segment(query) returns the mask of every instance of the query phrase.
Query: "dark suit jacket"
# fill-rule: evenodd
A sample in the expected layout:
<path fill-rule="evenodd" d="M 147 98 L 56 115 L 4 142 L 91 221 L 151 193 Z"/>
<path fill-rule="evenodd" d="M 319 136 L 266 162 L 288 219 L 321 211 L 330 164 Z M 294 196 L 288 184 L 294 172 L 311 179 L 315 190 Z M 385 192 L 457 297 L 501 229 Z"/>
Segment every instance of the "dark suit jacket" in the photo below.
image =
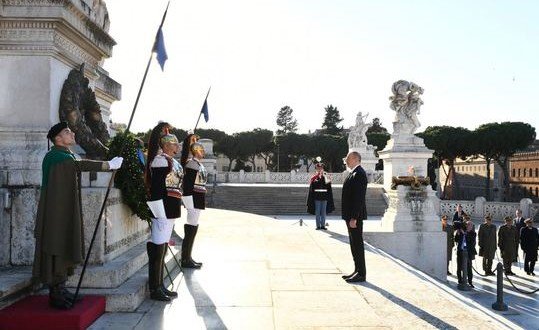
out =
<path fill-rule="evenodd" d="M 359 165 L 347 178 L 343 183 L 342 194 L 342 219 L 348 221 L 353 218 L 359 220 L 363 220 L 367 218 L 366 203 L 367 177 L 364 169 Z"/>

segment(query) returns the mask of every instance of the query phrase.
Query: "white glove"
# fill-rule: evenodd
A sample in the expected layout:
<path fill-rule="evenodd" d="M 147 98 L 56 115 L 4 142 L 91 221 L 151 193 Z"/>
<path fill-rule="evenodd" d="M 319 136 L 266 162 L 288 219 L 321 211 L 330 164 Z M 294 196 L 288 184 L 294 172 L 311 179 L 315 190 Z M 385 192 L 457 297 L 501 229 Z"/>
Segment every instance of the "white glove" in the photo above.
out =
<path fill-rule="evenodd" d="M 114 157 L 114 158 L 109 161 L 108 160 L 109 169 L 112 170 L 116 170 L 120 168 L 123 162 L 123 157 Z"/>

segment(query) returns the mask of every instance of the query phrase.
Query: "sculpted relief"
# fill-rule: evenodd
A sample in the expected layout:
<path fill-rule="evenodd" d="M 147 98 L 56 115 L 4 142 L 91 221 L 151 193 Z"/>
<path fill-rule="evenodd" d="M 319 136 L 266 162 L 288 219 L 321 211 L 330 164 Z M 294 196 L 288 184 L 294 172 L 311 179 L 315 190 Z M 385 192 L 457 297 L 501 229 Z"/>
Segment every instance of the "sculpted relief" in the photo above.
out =
<path fill-rule="evenodd" d="M 95 94 L 89 86 L 89 80 L 84 75 L 84 63 L 80 68 L 71 70 L 63 86 L 60 98 L 59 116 L 61 121 L 67 121 L 70 127 L 76 135 L 75 138 L 77 143 L 83 148 L 90 159 L 104 159 L 106 155 L 107 149 L 105 145 L 110 139 L 107 127 L 102 118 L 100 106 L 96 100 Z"/>

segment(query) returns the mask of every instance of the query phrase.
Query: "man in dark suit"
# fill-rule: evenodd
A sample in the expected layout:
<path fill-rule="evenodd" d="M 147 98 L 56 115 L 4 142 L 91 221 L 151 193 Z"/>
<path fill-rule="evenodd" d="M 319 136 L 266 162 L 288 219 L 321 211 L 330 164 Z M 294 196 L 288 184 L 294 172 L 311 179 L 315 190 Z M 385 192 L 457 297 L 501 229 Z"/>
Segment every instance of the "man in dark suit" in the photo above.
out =
<path fill-rule="evenodd" d="M 527 225 L 524 224 L 525 219 L 522 215 L 522 210 L 518 209 L 517 209 L 515 213 L 516 217 L 514 219 L 514 223 L 516 227 L 517 231 L 517 234 L 520 235 L 520 230 Z"/>
<path fill-rule="evenodd" d="M 350 283 L 357 282 L 364 282 L 366 279 L 366 273 L 363 234 L 363 220 L 367 219 L 366 204 L 367 177 L 364 169 L 360 166 L 361 160 L 361 155 L 357 152 L 353 151 L 348 153 L 344 160 L 350 172 L 343 184 L 342 193 L 342 217 L 346 222 L 348 230 L 351 250 L 355 266 L 355 270 L 352 274 L 343 276 L 343 279 Z"/>

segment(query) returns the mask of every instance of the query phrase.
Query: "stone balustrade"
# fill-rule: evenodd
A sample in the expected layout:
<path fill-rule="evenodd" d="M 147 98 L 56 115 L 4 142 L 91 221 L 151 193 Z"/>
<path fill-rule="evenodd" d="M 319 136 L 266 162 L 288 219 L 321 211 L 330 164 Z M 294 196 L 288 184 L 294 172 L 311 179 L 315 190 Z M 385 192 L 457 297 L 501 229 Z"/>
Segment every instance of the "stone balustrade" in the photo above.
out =
<path fill-rule="evenodd" d="M 482 219 L 488 214 L 490 214 L 494 221 L 501 221 L 504 217 L 509 216 L 514 217 L 516 209 L 521 209 L 525 218 L 531 217 L 538 220 L 539 216 L 539 203 L 533 203 L 531 199 L 525 198 L 518 202 L 487 202 L 484 197 L 477 197 L 474 201 L 458 200 L 446 200 L 440 201 L 440 213 L 441 215 L 445 214 L 451 217 L 456 210 L 457 204 L 461 204 L 464 212 L 470 215 L 475 219 Z"/>
<path fill-rule="evenodd" d="M 262 172 L 246 172 L 241 170 L 238 172 L 219 172 L 214 174 L 212 178 L 210 174 L 210 181 L 220 183 L 272 183 L 276 184 L 299 183 L 308 183 L 314 172 L 298 172 L 294 171 L 286 172 L 272 172 L 268 171 Z M 338 184 L 342 184 L 348 175 L 349 173 L 345 171 L 340 173 L 328 173 L 331 178 L 333 183 Z M 383 171 L 374 171 L 367 174 L 369 182 L 373 182 L 380 183 L 383 178 Z"/>

